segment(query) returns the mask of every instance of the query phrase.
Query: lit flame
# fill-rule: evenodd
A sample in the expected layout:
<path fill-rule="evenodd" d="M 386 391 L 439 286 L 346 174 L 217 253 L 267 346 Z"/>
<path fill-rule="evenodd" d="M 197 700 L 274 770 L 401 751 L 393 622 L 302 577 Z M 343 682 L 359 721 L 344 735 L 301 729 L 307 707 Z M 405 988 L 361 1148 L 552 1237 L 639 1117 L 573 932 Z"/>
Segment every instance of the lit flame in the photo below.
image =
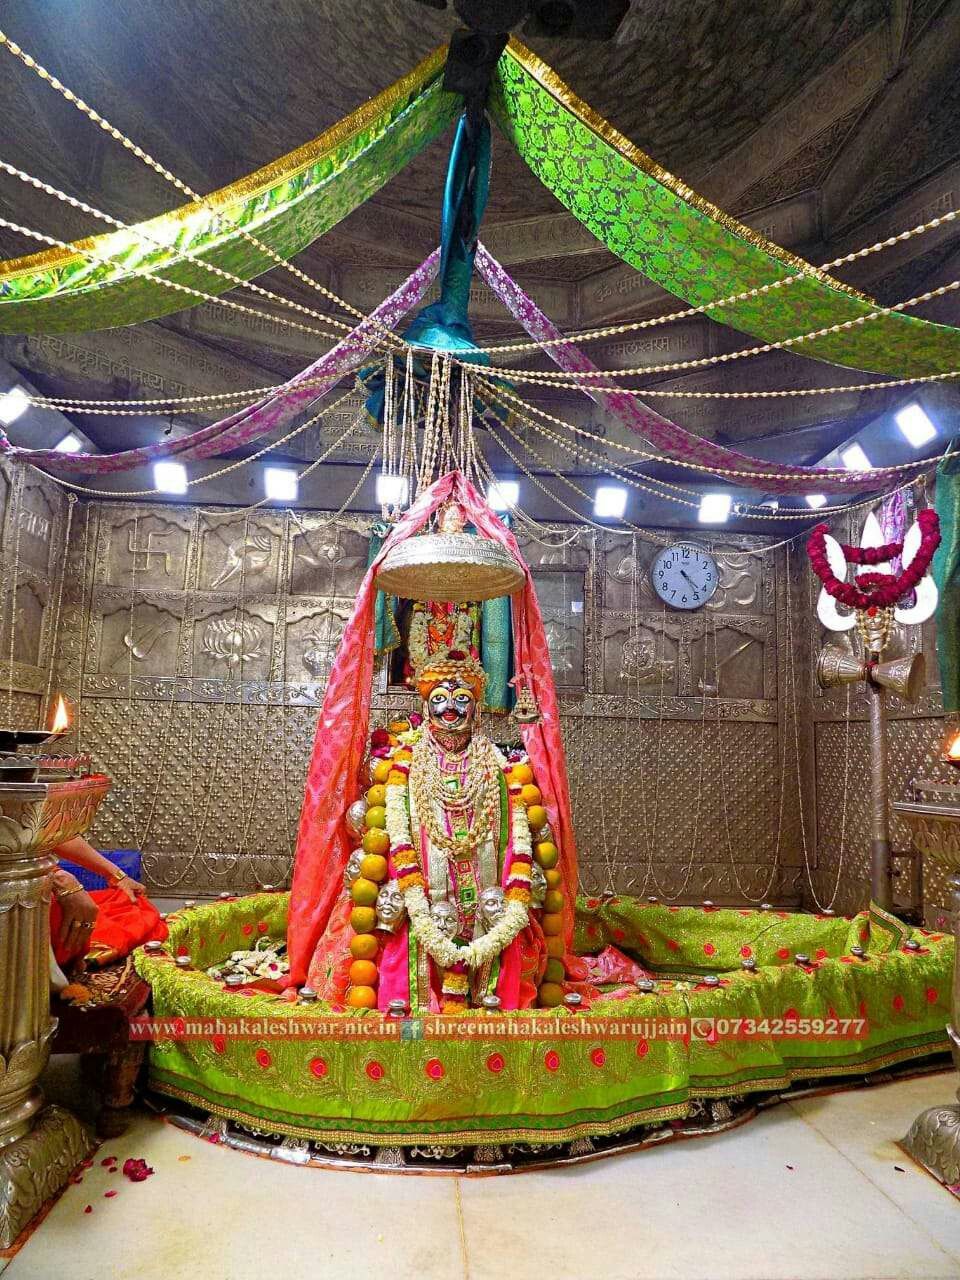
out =
<path fill-rule="evenodd" d="M 54 717 L 51 732 L 56 733 L 64 732 L 69 725 L 70 719 L 66 704 L 62 693 L 58 698 Z"/>
<path fill-rule="evenodd" d="M 951 760 L 960 761 L 960 732 L 959 730 L 947 748 L 945 754 L 947 758 Z"/>

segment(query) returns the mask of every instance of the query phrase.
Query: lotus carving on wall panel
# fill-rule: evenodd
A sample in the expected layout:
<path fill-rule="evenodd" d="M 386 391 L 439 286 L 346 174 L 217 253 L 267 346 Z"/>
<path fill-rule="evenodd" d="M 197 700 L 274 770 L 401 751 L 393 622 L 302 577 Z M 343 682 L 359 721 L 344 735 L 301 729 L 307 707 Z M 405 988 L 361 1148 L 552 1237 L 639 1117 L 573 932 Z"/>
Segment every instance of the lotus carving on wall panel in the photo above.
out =
<path fill-rule="evenodd" d="M 205 627 L 201 643 L 201 651 L 218 662 L 223 662 L 231 672 L 246 663 L 263 657 L 262 647 L 264 638 L 260 628 L 248 620 L 235 621 L 223 618 L 210 621 Z"/>

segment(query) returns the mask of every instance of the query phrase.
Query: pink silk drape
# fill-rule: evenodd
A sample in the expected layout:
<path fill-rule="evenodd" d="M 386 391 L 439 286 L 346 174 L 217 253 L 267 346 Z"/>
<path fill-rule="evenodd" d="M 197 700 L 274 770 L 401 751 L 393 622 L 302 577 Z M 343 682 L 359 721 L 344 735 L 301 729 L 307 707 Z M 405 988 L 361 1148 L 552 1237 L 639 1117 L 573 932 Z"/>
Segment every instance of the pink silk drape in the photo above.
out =
<path fill-rule="evenodd" d="M 382 328 L 393 329 L 402 317 L 422 300 L 435 277 L 439 263 L 439 250 L 435 250 L 401 285 L 321 357 L 262 400 L 186 436 L 109 454 L 65 454 L 52 449 L 33 449 L 12 445 L 0 425 L 0 453 L 42 468 L 53 468 L 56 473 L 66 472 L 101 475 L 127 470 L 164 458 L 175 458 L 182 461 L 206 459 L 242 446 L 272 431 L 282 430 L 318 399 L 328 393 L 342 378 L 370 360 L 382 336 Z"/>
<path fill-rule="evenodd" d="M 506 546 L 524 569 L 524 586 L 512 599 L 513 628 L 517 671 L 525 675 L 542 711 L 540 723 L 522 726 L 522 734 L 561 852 L 560 868 L 566 885 L 564 935 L 567 951 L 572 950 L 574 896 L 577 884 L 577 861 L 556 693 L 545 631 L 531 576 L 514 537 L 490 509 L 473 485 L 459 472 L 449 472 L 427 489 L 394 527 L 365 575 L 332 668 L 318 721 L 299 826 L 288 924 L 289 984 L 302 985 L 314 951 L 343 887 L 343 872 L 350 850 L 344 814 L 361 790 L 360 771 L 366 751 L 374 664 L 374 613 L 377 570 L 389 550 L 421 530 L 442 503 L 452 498 L 458 501 L 479 533 Z"/>

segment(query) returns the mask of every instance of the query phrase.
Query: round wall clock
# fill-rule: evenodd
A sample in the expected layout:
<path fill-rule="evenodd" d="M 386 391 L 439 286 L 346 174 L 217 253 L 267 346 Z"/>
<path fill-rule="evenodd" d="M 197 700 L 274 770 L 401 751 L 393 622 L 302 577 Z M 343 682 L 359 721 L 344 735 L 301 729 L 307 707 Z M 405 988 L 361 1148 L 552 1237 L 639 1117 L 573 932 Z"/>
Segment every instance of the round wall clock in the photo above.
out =
<path fill-rule="evenodd" d="M 654 560 L 651 570 L 652 585 L 657 595 L 668 605 L 676 609 L 693 610 L 701 607 L 712 597 L 718 585 L 719 577 L 716 561 L 712 555 L 700 546 L 692 543 L 678 543 L 661 551 Z"/>

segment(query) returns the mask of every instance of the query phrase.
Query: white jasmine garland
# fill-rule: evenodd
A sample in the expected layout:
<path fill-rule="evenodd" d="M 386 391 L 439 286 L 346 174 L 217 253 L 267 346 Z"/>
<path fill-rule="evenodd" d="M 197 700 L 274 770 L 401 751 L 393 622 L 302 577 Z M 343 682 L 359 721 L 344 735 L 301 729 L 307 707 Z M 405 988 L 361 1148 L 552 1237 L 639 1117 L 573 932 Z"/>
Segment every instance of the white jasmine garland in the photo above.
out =
<path fill-rule="evenodd" d="M 404 900 L 415 935 L 442 970 L 463 962 L 469 970 L 476 970 L 497 957 L 518 935 L 528 923 L 528 911 L 526 905 L 508 899 L 503 914 L 491 930 L 464 947 L 459 947 L 442 933 L 430 913 L 428 899 L 421 885 L 414 885 L 404 891 Z"/>
<path fill-rule="evenodd" d="M 444 970 L 464 962 L 468 969 L 475 970 L 497 957 L 529 923 L 529 913 L 526 904 L 508 898 L 502 916 L 490 930 L 464 947 L 459 947 L 444 935 L 431 915 L 429 901 L 422 885 L 416 884 L 404 889 L 404 900 L 414 934 L 434 961 Z M 386 826 L 392 849 L 413 844 L 406 795 L 406 784 L 393 783 L 386 786 L 385 810 Z M 511 809 L 511 829 L 514 853 L 530 854 L 530 832 L 525 809 L 519 804 Z"/>
<path fill-rule="evenodd" d="M 391 783 L 386 786 L 385 797 L 385 828 L 390 839 L 391 849 L 395 849 L 403 844 L 412 844 L 410 824 L 406 801 L 406 784 Z"/>

